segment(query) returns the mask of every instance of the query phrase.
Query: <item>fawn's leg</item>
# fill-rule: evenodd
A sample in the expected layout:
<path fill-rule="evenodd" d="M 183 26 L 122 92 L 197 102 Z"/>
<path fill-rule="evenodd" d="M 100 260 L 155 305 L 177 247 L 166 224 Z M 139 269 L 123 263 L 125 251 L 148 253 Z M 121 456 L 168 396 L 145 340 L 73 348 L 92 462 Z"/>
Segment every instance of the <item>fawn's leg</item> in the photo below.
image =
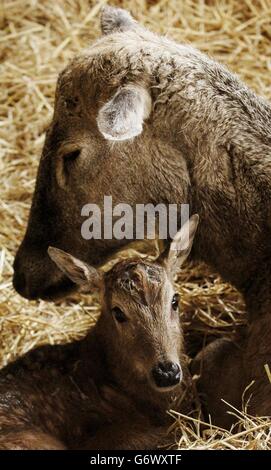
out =
<path fill-rule="evenodd" d="M 25 430 L 6 432 L 0 433 L 0 450 L 63 450 L 66 448 L 62 442 L 56 438 L 48 434 L 36 429 L 25 429 Z"/>
<path fill-rule="evenodd" d="M 193 375 L 195 374 L 199 376 L 197 383 L 197 388 L 205 416 L 205 420 L 209 420 L 210 414 L 212 423 L 223 428 L 228 428 L 234 423 L 235 418 L 226 412 L 231 410 L 222 400 L 223 399 L 240 410 L 242 404 L 243 378 L 242 361 L 242 350 L 233 341 L 223 338 L 214 341 L 204 348 L 196 357 L 192 362 L 191 370 Z"/>

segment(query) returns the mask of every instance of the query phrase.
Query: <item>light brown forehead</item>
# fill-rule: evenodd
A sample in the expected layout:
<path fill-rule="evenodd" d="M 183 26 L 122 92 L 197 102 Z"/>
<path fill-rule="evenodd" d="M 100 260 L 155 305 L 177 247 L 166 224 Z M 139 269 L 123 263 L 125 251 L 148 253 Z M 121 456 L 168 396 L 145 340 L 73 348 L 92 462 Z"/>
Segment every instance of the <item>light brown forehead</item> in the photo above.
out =
<path fill-rule="evenodd" d="M 162 287 L 167 278 L 165 270 L 159 265 L 140 260 L 126 260 L 116 264 L 107 276 L 107 284 L 110 289 L 112 294 L 128 294 L 137 303 L 145 305 L 150 305 L 157 299 L 161 292 Z"/>

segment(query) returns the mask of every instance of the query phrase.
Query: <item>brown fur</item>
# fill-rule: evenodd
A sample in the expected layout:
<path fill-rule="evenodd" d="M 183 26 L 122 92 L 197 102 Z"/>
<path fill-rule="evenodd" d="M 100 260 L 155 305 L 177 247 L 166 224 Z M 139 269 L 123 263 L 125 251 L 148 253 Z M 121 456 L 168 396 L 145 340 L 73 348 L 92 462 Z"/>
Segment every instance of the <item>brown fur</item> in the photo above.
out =
<path fill-rule="evenodd" d="M 271 272 L 270 179 L 271 109 L 269 103 L 257 96 L 223 66 L 188 45 L 179 45 L 142 28 L 125 11 L 108 9 L 103 14 L 102 25 L 105 35 L 91 47 L 73 60 L 59 76 L 56 93 L 54 117 L 47 134 L 39 169 L 27 231 L 15 261 L 14 287 L 27 298 L 50 298 L 69 292 L 73 286 L 51 263 L 46 251 L 50 243 L 76 254 L 84 253 L 85 259 L 99 265 L 117 248 L 126 243 L 126 240 L 83 240 L 80 231 L 82 220 L 80 213 L 83 205 L 90 202 L 102 205 L 104 195 L 110 193 L 113 197 L 113 204 L 124 201 L 133 206 L 137 203 L 189 203 L 192 210 L 199 213 L 201 221 L 193 252 L 194 259 L 204 260 L 244 294 L 250 321 L 268 315 L 264 323 L 269 324 L 270 313 Z M 254 376 L 255 364 L 260 380 L 259 388 L 263 395 L 254 411 L 260 413 L 262 400 L 267 400 L 265 410 L 271 412 L 270 384 L 266 383 L 262 359 L 255 350 L 248 329 L 245 353 L 252 363 L 246 377 L 249 382 Z M 103 136 L 102 130 L 111 133 L 111 137 L 118 138 L 117 128 L 123 121 L 130 124 L 136 137 L 113 143 Z M 263 360 L 271 364 L 271 349 L 267 348 Z M 74 150 L 80 150 L 80 158 L 72 159 L 70 153 Z M 129 85 L 129 106 L 125 105 L 125 91 Z M 109 114 L 113 104 L 117 113 Z M 107 121 L 110 117 L 112 126 L 111 131 Z M 145 91 L 139 99 L 140 89 Z"/>

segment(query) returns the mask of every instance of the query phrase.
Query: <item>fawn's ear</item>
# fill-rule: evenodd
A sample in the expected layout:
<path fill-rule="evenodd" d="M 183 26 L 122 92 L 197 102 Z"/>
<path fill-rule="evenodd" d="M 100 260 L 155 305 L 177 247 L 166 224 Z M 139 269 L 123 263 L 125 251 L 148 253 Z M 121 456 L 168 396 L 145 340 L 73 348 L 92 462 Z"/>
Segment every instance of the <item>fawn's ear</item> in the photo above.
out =
<path fill-rule="evenodd" d="M 181 228 L 176 234 L 173 239 L 168 249 L 159 257 L 158 262 L 164 265 L 169 273 L 173 276 L 180 268 L 189 255 L 192 247 L 194 238 L 197 228 L 199 220 L 198 214 L 194 214 Z"/>
<path fill-rule="evenodd" d="M 119 88 L 113 97 L 99 110 L 97 118 L 97 124 L 100 131 L 107 140 L 116 141 L 121 141 L 133 138 L 142 132 L 144 119 L 149 117 L 151 110 L 151 98 L 149 92 L 142 86 L 134 84 L 129 84 Z"/>
<path fill-rule="evenodd" d="M 48 247 L 48 253 L 50 257 L 55 263 L 61 271 L 83 290 L 85 292 L 100 288 L 102 283 L 102 275 L 99 271 L 69 254 L 62 250 L 54 247 Z"/>
<path fill-rule="evenodd" d="M 108 6 L 106 6 L 102 9 L 101 16 L 101 29 L 103 34 L 110 34 L 114 32 L 121 32 L 133 29 L 137 27 L 137 23 L 132 17 L 129 12 L 125 10 L 120 8 L 116 8 Z"/>

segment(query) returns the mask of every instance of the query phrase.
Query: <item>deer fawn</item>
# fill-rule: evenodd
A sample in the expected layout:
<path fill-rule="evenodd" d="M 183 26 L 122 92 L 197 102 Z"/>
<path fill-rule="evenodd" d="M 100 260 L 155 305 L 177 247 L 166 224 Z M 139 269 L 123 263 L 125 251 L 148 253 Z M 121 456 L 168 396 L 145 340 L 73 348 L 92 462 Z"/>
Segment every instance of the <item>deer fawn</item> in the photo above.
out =
<path fill-rule="evenodd" d="M 178 312 L 178 297 L 173 288 L 173 275 L 189 254 L 198 222 L 198 216 L 194 214 L 176 235 L 168 250 L 154 262 L 138 259 L 120 261 L 107 273 L 101 272 L 57 248 L 48 248 L 49 255 L 61 270 L 84 291 L 96 289 L 101 293 L 101 316 L 84 340 L 65 345 L 39 347 L 0 371 L 0 449 L 142 449 L 155 448 L 166 431 L 169 418 L 165 412 L 171 407 L 185 406 L 189 399 L 189 379 L 183 351 L 183 337 Z M 184 236 L 185 230 L 190 234 L 187 240 Z"/>

